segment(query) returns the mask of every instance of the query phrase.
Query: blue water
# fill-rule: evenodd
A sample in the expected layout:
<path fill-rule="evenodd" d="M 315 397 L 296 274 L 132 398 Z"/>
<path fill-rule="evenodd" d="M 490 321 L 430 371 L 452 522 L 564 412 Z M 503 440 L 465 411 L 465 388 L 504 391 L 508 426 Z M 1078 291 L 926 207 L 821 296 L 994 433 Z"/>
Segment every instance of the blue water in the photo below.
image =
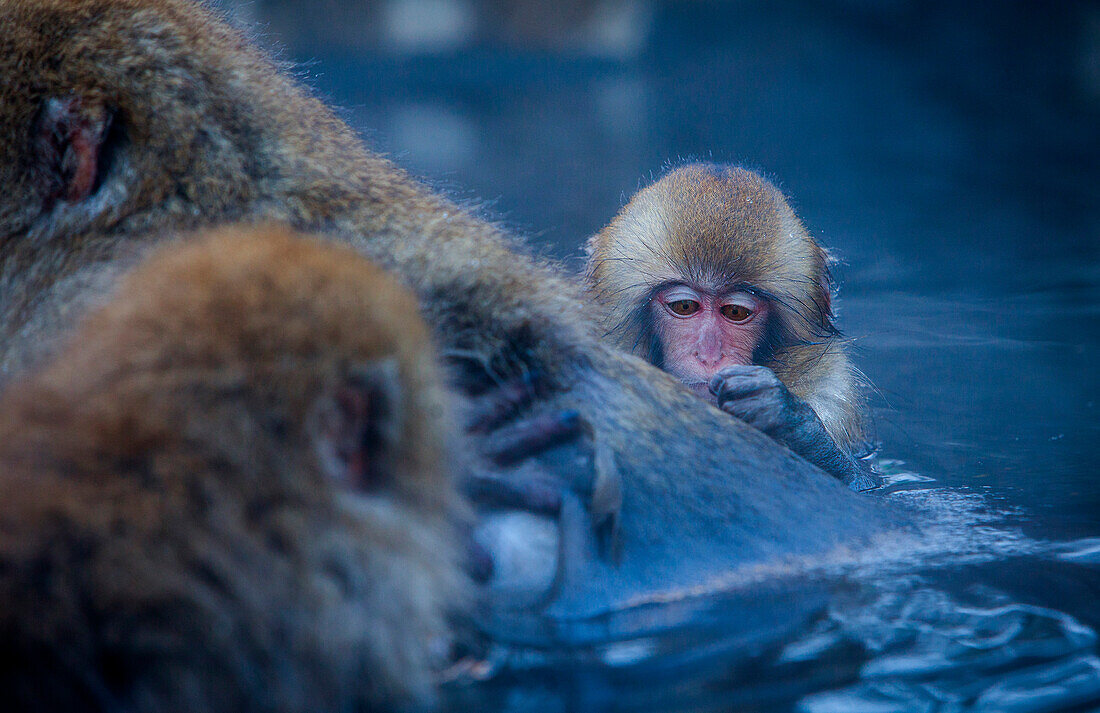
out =
<path fill-rule="evenodd" d="M 838 258 L 840 326 L 853 341 L 855 360 L 876 387 L 872 401 L 888 492 L 878 495 L 918 509 L 931 532 L 927 542 L 837 568 L 709 595 L 655 614 L 651 632 L 591 647 L 500 651 L 448 689 L 455 709 L 511 710 L 1012 711 L 1100 710 L 1100 488 L 1095 446 L 1100 442 L 1100 10 L 1096 3 L 961 5 L 943 2 L 663 2 L 620 0 L 562 3 L 567 18 L 521 21 L 538 3 L 448 0 L 301 5 L 271 0 L 237 5 L 247 20 L 260 22 L 269 41 L 287 45 L 284 56 L 375 145 L 430 182 L 516 228 L 534 249 L 578 270 L 582 243 L 666 162 L 689 158 L 745 163 L 775 176 L 810 229 Z"/>

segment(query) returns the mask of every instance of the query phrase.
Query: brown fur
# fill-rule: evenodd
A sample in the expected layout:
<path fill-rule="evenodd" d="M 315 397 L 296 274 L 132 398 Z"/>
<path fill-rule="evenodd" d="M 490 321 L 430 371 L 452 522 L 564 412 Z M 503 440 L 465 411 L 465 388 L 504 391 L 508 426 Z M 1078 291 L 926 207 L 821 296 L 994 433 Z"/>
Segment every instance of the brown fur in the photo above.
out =
<path fill-rule="evenodd" d="M 543 355 L 546 340 L 572 344 L 584 328 L 561 316 L 577 312 L 571 287 L 512 250 L 507 237 L 465 210 L 420 186 L 386 159 L 368 152 L 350 129 L 208 9 L 185 0 L 0 0 L 0 187 L 0 350 L 0 380 L 42 357 L 65 328 L 151 239 L 184 229 L 239 220 L 278 220 L 308 231 L 340 235 L 370 257 L 399 274 L 432 308 L 434 323 L 446 324 L 448 346 L 508 363 L 520 332 L 524 348 Z M 76 95 L 89 107 L 104 104 L 114 117 L 99 187 L 88 199 L 74 203 L 50 200 L 40 178 L 33 131 L 45 101 Z"/>
<path fill-rule="evenodd" d="M 790 391 L 808 403 L 820 417 L 831 437 L 848 452 L 862 441 L 860 382 L 833 322 L 832 297 L 827 254 L 808 233 L 778 189 L 761 175 L 738 167 L 692 163 L 674 170 L 635 195 L 609 225 L 589 240 L 586 285 L 604 310 L 606 330 L 616 344 L 643 357 L 649 355 L 654 345 L 645 310 L 656 289 L 669 282 L 684 280 L 715 290 L 736 285 L 750 285 L 768 297 L 776 309 L 777 322 L 761 364 L 772 369 Z"/>
<path fill-rule="evenodd" d="M 580 517 L 560 520 L 563 535 L 580 536 L 589 516 L 613 524 L 624 569 L 613 570 L 590 549 L 562 557 L 582 577 L 567 576 L 553 595 L 594 606 L 628 598 L 658 580 L 665 584 L 692 582 L 720 561 L 760 562 L 777 552 L 810 554 L 876 532 L 888 523 L 831 479 L 748 426 L 707 408 L 652 366 L 603 344 L 576 285 L 514 249 L 514 238 L 419 184 L 385 159 L 367 150 L 348 126 L 208 9 L 185 0 L 0 0 L 0 296 L 0 382 L 52 352 L 80 314 L 105 296 L 123 268 L 148 248 L 178 231 L 236 221 L 251 223 L 275 220 L 346 243 L 388 270 L 414 292 L 443 356 L 460 365 L 459 381 L 470 394 L 508 376 L 528 373 L 537 393 L 522 417 L 575 409 L 598 450 L 591 473 L 559 464 L 561 480 L 588 498 L 585 481 L 600 485 Z M 99 158 L 97 185 L 68 185 L 60 194 L 46 169 L 57 163 L 35 152 L 43 111 L 76 96 L 77 119 L 114 118 Z M 538 454 L 536 465 L 553 468 L 553 454 Z"/>
<path fill-rule="evenodd" d="M 280 228 L 227 229 L 182 248 L 160 251 L 124 280 L 109 304 L 87 317 L 53 365 L 10 387 L 0 405 L 0 679 L 8 705 L 27 711 L 317 711 L 386 710 L 430 700 L 433 658 L 449 637 L 445 614 L 465 599 L 451 528 L 456 502 L 442 454 L 449 439 L 445 402 L 425 327 L 417 316 L 414 297 L 349 249 L 295 237 Z M 397 364 L 397 450 L 374 490 L 360 492 L 327 476 L 317 459 L 316 411 L 358 367 L 391 359 Z"/>

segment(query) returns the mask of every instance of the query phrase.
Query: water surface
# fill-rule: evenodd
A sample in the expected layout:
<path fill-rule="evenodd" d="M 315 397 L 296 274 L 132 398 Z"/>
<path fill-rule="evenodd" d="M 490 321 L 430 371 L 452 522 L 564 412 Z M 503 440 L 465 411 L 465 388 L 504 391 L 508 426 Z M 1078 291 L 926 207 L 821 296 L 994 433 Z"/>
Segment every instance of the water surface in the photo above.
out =
<path fill-rule="evenodd" d="M 937 541 L 897 559 L 713 596 L 684 606 L 681 626 L 654 628 L 654 635 L 601 645 L 502 654 L 482 683 L 455 688 L 456 707 L 513 710 L 1051 711 L 1100 709 L 1100 490 L 1096 451 L 1100 431 L 1100 5 L 1003 3 L 962 7 L 947 2 L 572 2 L 563 5 L 571 21 L 495 22 L 502 5 L 491 2 L 388 2 L 332 19 L 350 6 L 333 1 L 309 10 L 274 1 L 240 6 L 249 18 L 260 21 L 306 76 L 372 142 L 415 173 L 517 229 L 536 250 L 579 269 L 582 243 L 667 162 L 690 158 L 745 163 L 775 176 L 812 232 L 839 257 L 840 327 L 854 341 L 855 359 L 876 387 L 872 401 L 890 497 L 914 506 L 940 527 Z M 401 23 L 406 12 L 427 12 L 435 21 Z"/>

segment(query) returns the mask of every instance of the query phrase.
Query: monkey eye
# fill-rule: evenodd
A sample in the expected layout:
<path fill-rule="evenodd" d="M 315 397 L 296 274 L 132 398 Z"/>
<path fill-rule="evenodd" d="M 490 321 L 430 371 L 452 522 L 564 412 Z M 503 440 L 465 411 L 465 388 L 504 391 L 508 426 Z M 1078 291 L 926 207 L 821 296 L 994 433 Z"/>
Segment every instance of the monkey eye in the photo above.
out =
<path fill-rule="evenodd" d="M 753 310 L 746 306 L 738 304 L 727 304 L 720 307 L 720 312 L 724 317 L 733 322 L 744 322 L 751 318 L 754 314 Z"/>
<path fill-rule="evenodd" d="M 665 306 L 674 314 L 683 317 L 689 316 L 698 312 L 701 306 L 699 302 L 688 299 L 681 299 L 667 302 Z"/>

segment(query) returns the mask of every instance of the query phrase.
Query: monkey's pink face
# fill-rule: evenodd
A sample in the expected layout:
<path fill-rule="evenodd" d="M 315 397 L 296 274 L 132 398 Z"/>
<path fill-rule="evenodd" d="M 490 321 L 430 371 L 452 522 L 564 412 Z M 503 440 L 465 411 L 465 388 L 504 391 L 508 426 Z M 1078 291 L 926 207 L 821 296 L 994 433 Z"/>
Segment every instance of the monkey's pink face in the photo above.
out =
<path fill-rule="evenodd" d="M 682 284 L 676 284 L 662 290 L 653 297 L 650 304 L 655 329 L 663 348 L 664 370 L 681 380 L 698 395 L 712 402 L 716 399 L 709 391 L 708 384 L 712 376 L 721 369 L 735 365 L 750 365 L 755 350 L 763 337 L 769 306 L 765 299 L 744 291 L 716 293 Z"/>

